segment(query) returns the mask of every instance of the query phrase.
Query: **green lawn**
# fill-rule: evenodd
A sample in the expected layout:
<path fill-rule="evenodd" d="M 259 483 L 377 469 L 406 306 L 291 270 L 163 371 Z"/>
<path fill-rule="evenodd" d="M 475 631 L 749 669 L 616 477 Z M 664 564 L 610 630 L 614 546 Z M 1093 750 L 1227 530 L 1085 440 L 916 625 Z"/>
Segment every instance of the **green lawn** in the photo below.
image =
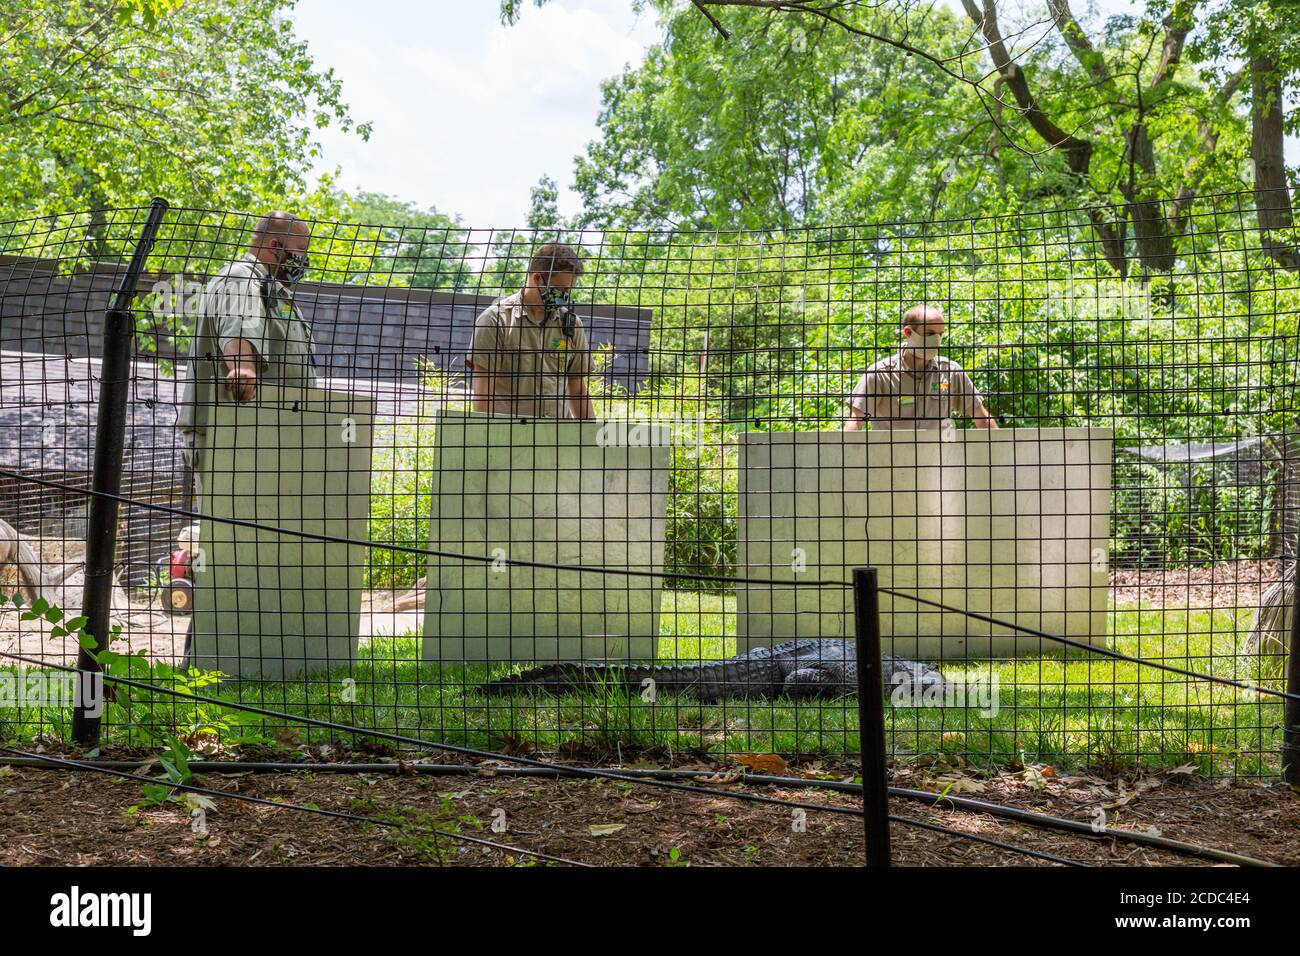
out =
<path fill-rule="evenodd" d="M 851 698 L 820 702 L 756 701 L 704 706 L 686 699 L 660 698 L 655 705 L 618 691 L 487 699 L 474 688 L 503 669 L 498 666 L 438 666 L 418 662 L 418 641 L 411 636 L 378 640 L 364 646 L 354 667 L 331 678 L 292 683 L 227 682 L 202 692 L 230 700 L 370 729 L 398 732 L 431 741 L 491 749 L 520 748 L 550 751 L 578 744 L 624 754 L 651 747 L 666 754 L 701 749 L 717 752 L 850 753 L 858 751 L 856 701 Z M 1268 774 L 1276 772 L 1281 704 L 1246 691 L 1183 678 L 1151 667 L 1101 659 L 1051 657 L 944 666 L 945 675 L 954 682 L 997 682 L 996 711 L 980 706 L 886 706 L 891 750 L 900 760 L 947 753 L 976 768 L 1045 761 L 1062 770 L 1090 766 L 1117 769 L 1193 764 L 1212 773 Z M 1249 610 L 1184 611 L 1125 608 L 1111 612 L 1112 647 L 1191 670 L 1281 688 L 1279 679 L 1260 680 L 1254 661 L 1234 654 L 1251 616 Z M 231 710 L 192 706 L 156 695 L 144 701 L 138 691 L 131 706 L 112 705 L 107 743 L 144 743 L 161 733 L 218 727 L 226 741 L 272 742 L 284 723 Z M 734 597 L 667 590 L 664 597 L 660 660 L 715 658 L 734 653 Z M 0 738 L 31 739 L 42 723 L 66 738 L 66 713 L 0 710 Z M 338 740 L 339 733 L 298 727 L 297 741 Z"/>

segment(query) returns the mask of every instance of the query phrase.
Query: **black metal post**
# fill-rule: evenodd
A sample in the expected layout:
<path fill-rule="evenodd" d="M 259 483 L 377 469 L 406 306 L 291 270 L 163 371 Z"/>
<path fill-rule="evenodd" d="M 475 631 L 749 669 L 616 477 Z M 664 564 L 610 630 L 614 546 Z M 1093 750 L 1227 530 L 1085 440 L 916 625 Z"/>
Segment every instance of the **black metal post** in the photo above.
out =
<path fill-rule="evenodd" d="M 1283 731 L 1281 757 L 1283 779 L 1293 787 L 1300 787 L 1300 703 L 1294 696 L 1284 700 Z M 1293 592 L 1287 662 L 1287 691 L 1292 695 L 1300 695 L 1300 543 L 1297 544 L 1293 567 Z"/>
<path fill-rule="evenodd" d="M 854 568 L 853 579 L 856 638 L 860 738 L 863 790 L 864 829 L 867 865 L 873 867 L 891 866 L 885 731 L 883 707 L 883 670 L 881 650 L 877 572 L 876 568 Z"/>
<path fill-rule="evenodd" d="M 85 633 L 94 639 L 96 653 L 108 646 L 119 504 L 115 497 L 120 493 L 127 407 L 135 329 L 131 308 L 138 282 L 168 204 L 162 198 L 153 199 L 142 232 L 127 269 L 113 294 L 105 319 L 99 389 L 92 488 L 88 511 L 85 574 L 81 614 L 86 617 Z M 73 741 L 88 748 L 97 745 L 100 732 L 100 703 L 89 699 L 91 681 L 83 678 L 74 710 L 72 728 Z M 100 665 L 84 647 L 78 653 L 78 670 L 92 674 L 100 672 Z"/>

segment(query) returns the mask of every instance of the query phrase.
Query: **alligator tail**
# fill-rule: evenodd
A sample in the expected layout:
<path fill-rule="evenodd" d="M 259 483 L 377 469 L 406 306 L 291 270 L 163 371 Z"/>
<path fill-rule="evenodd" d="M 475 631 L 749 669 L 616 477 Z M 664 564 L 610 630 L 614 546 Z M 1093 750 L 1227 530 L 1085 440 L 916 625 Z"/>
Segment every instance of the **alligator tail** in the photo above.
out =
<path fill-rule="evenodd" d="M 573 663 L 554 663 L 540 666 L 487 683 L 482 688 L 484 693 L 491 697 L 526 692 L 533 690 L 556 694 L 574 690 L 594 690 L 602 687 L 629 690 L 639 687 L 641 681 L 650 676 L 652 668 L 616 664 L 604 665 Z"/>
<path fill-rule="evenodd" d="M 658 666 L 613 664 L 605 665 L 587 665 L 572 663 L 547 664 L 485 684 L 482 690 L 491 697 L 535 690 L 551 693 L 579 690 L 617 689 L 650 697 L 681 695 L 705 701 L 714 701 L 732 697 L 765 696 L 772 694 L 774 666 L 765 663 L 756 667 L 747 667 L 745 662 L 719 660 L 695 664 Z"/>

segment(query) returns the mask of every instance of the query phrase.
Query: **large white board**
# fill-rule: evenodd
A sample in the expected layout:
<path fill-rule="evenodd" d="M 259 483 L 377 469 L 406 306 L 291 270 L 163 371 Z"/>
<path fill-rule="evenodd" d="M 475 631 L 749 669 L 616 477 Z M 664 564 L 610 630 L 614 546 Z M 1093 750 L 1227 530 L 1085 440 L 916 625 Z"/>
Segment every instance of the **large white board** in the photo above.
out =
<path fill-rule="evenodd" d="M 215 519 L 200 522 L 201 557 L 194 566 L 195 594 L 191 638 L 196 665 L 237 677 L 276 680 L 327 671 L 353 662 L 357 646 L 365 546 L 301 538 L 294 531 L 357 541 L 366 540 L 370 487 L 373 401 L 353 395 L 310 388 L 260 386 L 255 402 L 236 403 L 221 394 L 204 416 L 208 424 L 201 510 Z M 222 518 L 242 519 L 282 529 L 285 533 L 223 523 Z"/>
<path fill-rule="evenodd" d="M 1113 436 L 1108 428 L 1046 428 L 1034 429 L 749 433 L 741 436 L 739 562 L 745 576 L 779 580 L 850 580 L 852 567 L 877 567 L 881 586 L 1100 646 L 1106 641 L 1107 567 Z M 887 647 L 897 656 L 958 657 L 1061 652 L 1060 645 L 967 617 L 882 594 L 881 621 Z M 738 627 L 740 650 L 797 637 L 836 637 L 853 635 L 852 596 L 848 589 L 757 584 L 738 587 Z"/>
<path fill-rule="evenodd" d="M 442 411 L 437 422 L 431 494 L 430 550 L 471 555 L 490 561 L 433 555 L 428 562 L 423 648 L 426 661 L 653 659 L 658 635 L 660 577 L 511 565 L 514 560 L 659 573 L 663 565 L 669 453 L 668 427 L 538 419 Z"/>

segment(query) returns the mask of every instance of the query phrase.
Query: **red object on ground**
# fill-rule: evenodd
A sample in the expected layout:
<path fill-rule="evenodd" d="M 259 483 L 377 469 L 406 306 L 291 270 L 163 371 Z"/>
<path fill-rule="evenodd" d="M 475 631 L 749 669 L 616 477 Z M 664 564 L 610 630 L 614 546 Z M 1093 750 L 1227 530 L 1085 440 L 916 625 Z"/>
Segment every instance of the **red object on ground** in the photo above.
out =
<path fill-rule="evenodd" d="M 170 578 L 174 581 L 180 578 L 188 578 L 190 574 L 190 551 L 183 549 L 177 549 L 170 552 Z"/>

